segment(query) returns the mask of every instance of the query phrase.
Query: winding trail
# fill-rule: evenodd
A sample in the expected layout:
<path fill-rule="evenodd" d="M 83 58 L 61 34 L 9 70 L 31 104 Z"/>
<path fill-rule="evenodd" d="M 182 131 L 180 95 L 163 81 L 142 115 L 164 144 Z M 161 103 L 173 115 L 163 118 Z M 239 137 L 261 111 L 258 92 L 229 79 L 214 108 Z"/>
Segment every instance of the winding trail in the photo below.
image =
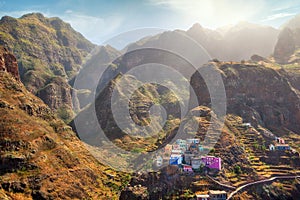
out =
<path fill-rule="evenodd" d="M 236 190 L 231 193 L 230 194 L 227 199 L 228 200 L 230 199 L 241 190 L 245 188 L 246 187 L 257 184 L 273 181 L 277 179 L 293 179 L 300 178 L 300 176 L 277 176 L 273 177 L 270 177 L 272 178 L 262 180 L 249 183 L 246 184 L 237 188 Z"/>
<path fill-rule="evenodd" d="M 214 179 L 208 175 L 206 175 L 208 178 L 217 184 L 224 187 L 228 188 L 232 190 L 236 190 L 237 188 L 233 186 L 224 184 Z"/>

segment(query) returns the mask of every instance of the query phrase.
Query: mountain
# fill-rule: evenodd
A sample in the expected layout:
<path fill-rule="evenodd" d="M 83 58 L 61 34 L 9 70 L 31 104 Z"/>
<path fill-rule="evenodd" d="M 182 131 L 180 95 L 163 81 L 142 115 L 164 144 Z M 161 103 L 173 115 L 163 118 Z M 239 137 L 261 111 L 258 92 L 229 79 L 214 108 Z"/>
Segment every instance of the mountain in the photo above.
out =
<path fill-rule="evenodd" d="M 229 113 L 233 113 L 242 117 L 256 127 L 260 125 L 272 130 L 282 129 L 288 129 L 300 133 L 300 127 L 297 122 L 300 120 L 300 97 L 291 85 L 288 80 L 277 71 L 273 69 L 253 64 L 229 63 L 211 63 L 208 67 L 216 68 L 216 70 L 220 70 L 225 87 L 227 102 L 227 108 Z M 196 94 L 198 94 L 198 102 L 202 105 L 210 105 L 210 97 L 204 81 L 201 77 L 199 73 L 195 73 L 191 79 L 191 84 Z"/>
<path fill-rule="evenodd" d="M 84 59 L 95 46 L 69 25 L 58 18 L 47 18 L 39 13 L 31 13 L 18 18 L 4 16 L 0 21 L 0 44 L 4 46 L 15 54 L 18 60 L 20 75 L 22 81 L 28 90 L 38 96 L 54 110 L 65 110 L 69 112 L 79 106 L 74 104 L 71 97 L 72 90 L 67 81 L 74 77 L 83 63 Z"/>
<path fill-rule="evenodd" d="M 266 57 L 271 55 L 273 51 L 275 43 L 276 43 L 278 34 L 278 30 L 271 27 L 252 24 L 244 22 L 242 22 L 234 26 L 224 29 L 211 30 L 203 27 L 197 23 L 193 25 L 190 29 L 186 31 L 176 30 L 178 32 L 185 34 L 193 39 L 199 43 L 208 53 L 212 58 L 214 58 L 226 61 L 234 61 L 247 60 L 254 54 L 258 54 Z M 145 38 L 133 44 L 128 47 L 129 50 L 133 49 L 137 46 L 143 47 L 144 46 L 151 46 L 151 44 L 156 43 L 163 44 L 168 42 L 170 46 L 171 45 L 178 45 L 178 41 L 175 34 L 170 31 L 151 37 Z M 184 47 L 184 43 L 180 46 Z"/>
<path fill-rule="evenodd" d="M 85 63 L 83 67 L 73 79 L 69 81 L 70 84 L 76 92 L 72 95 L 76 95 L 81 109 L 87 105 L 93 102 L 96 90 L 99 80 L 106 68 L 108 68 L 111 63 L 120 56 L 121 56 L 121 52 L 110 46 L 106 45 L 107 46 L 102 46 L 96 47 L 93 51 L 89 60 Z"/>
<path fill-rule="evenodd" d="M 0 112 L 2 117 L 0 121 L 0 199 L 123 199 L 183 199 L 194 198 L 195 191 L 205 191 L 209 189 L 233 191 L 232 187 L 238 187 L 250 182 L 261 180 L 276 176 L 294 176 L 300 174 L 300 127 L 298 123 L 300 119 L 299 65 L 297 63 L 297 29 L 288 28 L 280 32 L 275 59 L 289 59 L 286 65 L 275 64 L 272 58 L 265 59 L 273 50 L 278 31 L 269 27 L 243 23 L 224 29 L 212 30 L 206 29 L 196 24 L 187 31 L 178 30 L 165 32 L 152 37 L 148 37 L 129 45 L 125 54 L 108 45 L 96 47 L 58 18 L 47 18 L 40 14 L 32 13 L 17 19 L 10 17 L 3 17 L 0 22 L 0 43 L 6 47 L 0 49 Z M 157 153 L 180 136 L 188 138 L 194 137 L 209 143 L 215 141 L 216 145 L 208 154 L 222 158 L 222 167 L 221 171 L 211 170 L 199 170 L 193 177 L 180 172 L 176 166 L 166 166 L 156 172 L 139 172 L 154 166 L 153 159 L 147 156 L 152 152 Z M 290 199 L 299 197 L 300 184 L 294 179 L 280 182 L 275 180 L 264 184 L 247 187 L 235 197 L 242 199 Z M 210 96 L 205 82 L 195 68 L 200 70 L 212 69 L 219 72 L 224 83 L 227 103 L 227 112 L 222 126 L 220 114 L 211 108 Z M 274 137 L 282 137 L 292 149 L 291 151 L 270 151 L 268 145 L 274 143 Z M 186 84 L 192 87 L 199 103 L 195 105 L 190 99 Z M 76 134 L 61 119 L 68 122 L 72 116 L 72 107 L 80 111 L 74 120 L 70 123 Z M 118 169 L 128 171 L 132 168 L 138 169 L 138 173 L 124 173 L 107 166 L 107 162 Z M 230 60 L 248 59 L 253 54 L 251 61 L 231 62 Z M 161 112 L 166 118 L 165 124 L 161 127 Z M 100 147 L 99 155 L 89 151 Z M 206 51 L 216 59 L 211 60 Z M 72 94 L 79 98 L 72 101 Z M 100 135 L 99 126 L 105 134 Z M 132 158 L 127 154 L 139 155 Z M 14 51 L 16 57 L 8 51 Z M 83 58 L 90 58 L 86 63 Z M 291 43 L 295 48 L 289 49 Z M 168 156 L 164 161 L 168 164 Z M 193 124 L 199 129 L 194 130 Z M 217 59 L 229 61 L 221 62 Z M 220 84 L 214 80 L 213 84 Z M 202 45 L 203 50 L 196 42 Z M 159 105 L 164 107 L 161 111 Z M 99 162 L 93 156 L 97 157 Z"/>
<path fill-rule="evenodd" d="M 50 108 L 46 105 L 38 98 L 28 91 L 18 79 L 16 59 L 13 54 L 1 48 L 0 55 L 1 61 L 6 61 L 0 63 L 0 111 L 1 115 L 0 132 L 0 199 L 36 199 L 40 200 L 53 199 L 105 199 L 117 198 L 119 190 L 125 185 L 129 177 L 125 174 L 120 172 L 118 173 L 107 167 L 101 164 L 87 151 L 86 147 L 63 121 L 55 117 Z"/>
<path fill-rule="evenodd" d="M 299 37 L 300 39 L 300 15 L 297 15 L 282 26 L 282 29 L 279 35 L 274 51 L 274 57 L 276 62 L 281 64 L 298 63 L 300 60 L 299 54 L 300 42 Z"/>
<path fill-rule="evenodd" d="M 191 108 L 188 115 L 183 118 L 180 125 L 184 132 L 190 132 L 189 122 L 191 118 L 198 123 L 198 130 L 189 137 L 199 138 L 202 142 L 208 137 L 208 142 L 218 136 L 217 142 L 209 154 L 222 158 L 222 170 L 216 171 L 201 172 L 196 175 L 188 175 L 178 172 L 178 168 L 170 165 L 162 169 L 157 173 L 135 173 L 126 190 L 122 191 L 120 199 L 154 199 L 165 198 L 173 199 L 178 198 L 185 199 L 194 198 L 195 191 L 205 191 L 209 189 L 231 191 L 227 186 L 216 184 L 215 180 L 233 187 L 238 187 L 247 183 L 265 179 L 275 176 L 294 175 L 299 174 L 300 164 L 299 150 L 300 138 L 300 127 L 298 126 L 300 97 L 279 69 L 270 68 L 269 66 L 256 63 L 238 62 L 210 62 L 200 69 L 211 68 L 219 71 L 224 82 L 227 99 L 227 112 L 224 126 L 214 126 L 211 134 L 207 134 L 212 118 L 218 119 L 213 111 L 209 108 L 211 104 L 206 85 L 199 73 L 195 73 L 191 79 L 191 85 L 197 96 L 200 106 Z M 300 184 L 291 180 L 285 181 L 277 181 L 264 184 L 254 185 L 244 189 L 241 193 L 234 195 L 237 199 L 296 199 L 299 194 Z M 274 141 L 274 136 L 283 138 L 295 151 L 269 151 L 267 146 Z M 251 122 L 251 127 L 247 128 L 242 124 Z M 236 172 L 237 167 L 242 172 Z M 220 136 L 216 135 L 219 130 Z"/>

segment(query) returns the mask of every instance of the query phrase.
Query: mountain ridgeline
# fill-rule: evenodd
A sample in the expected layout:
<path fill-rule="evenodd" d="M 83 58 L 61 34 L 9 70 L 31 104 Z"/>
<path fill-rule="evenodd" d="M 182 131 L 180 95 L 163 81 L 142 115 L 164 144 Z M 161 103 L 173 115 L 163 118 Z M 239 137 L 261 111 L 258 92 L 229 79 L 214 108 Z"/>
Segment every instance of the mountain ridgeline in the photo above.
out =
<path fill-rule="evenodd" d="M 21 80 L 29 91 L 38 96 L 54 110 L 60 112 L 64 111 L 69 112 L 74 108 L 78 107 L 71 97 L 72 89 L 67 81 L 75 76 L 82 64 L 85 57 L 95 46 L 69 25 L 58 18 L 47 18 L 38 13 L 32 13 L 16 18 L 5 16 L 0 20 L 0 44 L 5 47 L 16 55 L 18 62 Z"/>

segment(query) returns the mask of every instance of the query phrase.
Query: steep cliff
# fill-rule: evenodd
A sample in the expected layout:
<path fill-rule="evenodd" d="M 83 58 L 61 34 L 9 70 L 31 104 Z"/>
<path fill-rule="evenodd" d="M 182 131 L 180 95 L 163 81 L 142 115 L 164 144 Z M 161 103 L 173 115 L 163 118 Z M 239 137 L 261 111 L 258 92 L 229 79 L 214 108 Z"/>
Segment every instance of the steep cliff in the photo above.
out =
<path fill-rule="evenodd" d="M 6 49 L 4 47 L 0 46 L 0 71 L 5 71 L 9 73 L 18 81 L 20 80 L 19 72 L 18 67 L 17 61 L 14 55 L 11 53 Z"/>
<path fill-rule="evenodd" d="M 251 122 L 255 126 L 261 125 L 270 129 L 285 128 L 292 130 L 298 133 L 300 132 L 300 127 L 298 123 L 300 119 L 300 99 L 295 89 L 291 85 L 289 81 L 276 70 L 255 64 L 229 63 L 210 63 L 203 67 L 211 67 L 220 72 L 225 86 L 227 101 L 228 112 L 236 114 L 243 117 L 245 121 Z M 201 104 L 210 105 L 210 96 L 204 81 L 199 73 L 195 73 L 191 80 L 191 84 L 198 97 L 198 100 Z"/>

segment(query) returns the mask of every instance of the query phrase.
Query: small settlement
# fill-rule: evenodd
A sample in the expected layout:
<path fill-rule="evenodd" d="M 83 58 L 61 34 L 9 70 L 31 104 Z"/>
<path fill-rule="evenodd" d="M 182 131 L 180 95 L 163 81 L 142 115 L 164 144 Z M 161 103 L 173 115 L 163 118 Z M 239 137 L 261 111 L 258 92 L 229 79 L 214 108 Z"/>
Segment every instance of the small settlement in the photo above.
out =
<path fill-rule="evenodd" d="M 273 139 L 272 143 L 269 146 L 269 150 L 272 151 L 281 151 L 292 150 L 288 143 L 287 145 L 285 141 L 283 138 L 282 138 L 275 136 L 272 132 L 264 130 L 263 133 L 264 136 Z M 251 123 L 244 123 L 243 122 L 242 127 L 248 128 L 246 129 L 251 129 L 252 127 Z"/>
<path fill-rule="evenodd" d="M 200 144 L 200 140 L 198 139 L 192 138 L 194 139 L 189 139 L 185 140 L 181 139 L 176 140 L 176 144 L 166 146 L 165 151 L 171 152 L 169 160 L 169 164 L 172 165 L 176 165 L 181 168 L 184 172 L 193 172 L 200 169 L 200 167 L 206 167 L 210 169 L 211 169 L 221 170 L 221 158 L 213 156 L 201 156 L 201 152 L 202 152 L 207 149 Z"/>
<path fill-rule="evenodd" d="M 275 139 L 273 143 L 269 145 L 269 150 L 272 151 L 278 150 L 280 151 L 291 150 L 290 146 L 288 145 L 290 144 L 286 144 L 284 139 L 279 137 L 275 137 Z"/>

